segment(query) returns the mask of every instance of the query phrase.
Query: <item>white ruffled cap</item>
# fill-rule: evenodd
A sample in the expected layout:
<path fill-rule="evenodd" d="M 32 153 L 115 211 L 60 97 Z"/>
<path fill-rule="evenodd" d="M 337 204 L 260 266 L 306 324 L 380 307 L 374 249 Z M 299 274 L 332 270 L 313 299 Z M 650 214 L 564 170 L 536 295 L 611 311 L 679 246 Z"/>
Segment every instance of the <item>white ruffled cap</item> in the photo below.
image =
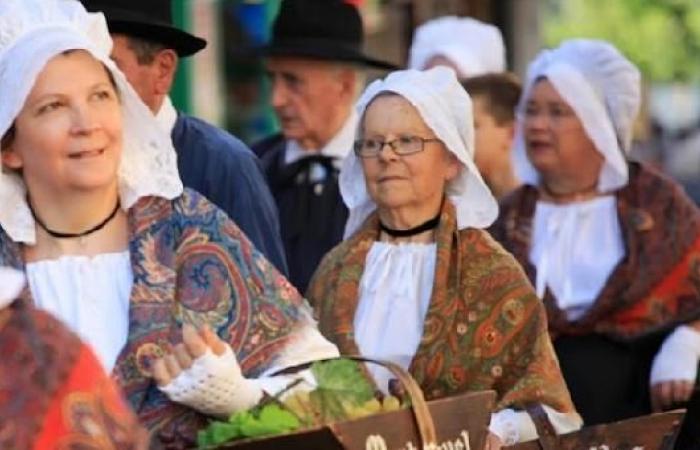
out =
<path fill-rule="evenodd" d="M 375 81 L 368 86 L 355 106 L 360 117 L 358 136 L 362 134 L 364 113 L 368 105 L 377 95 L 387 92 L 398 94 L 410 102 L 417 110 L 425 123 L 464 166 L 458 175 L 446 186 L 446 195 L 455 206 L 459 230 L 468 227 L 485 228 L 491 225 L 498 215 L 497 202 L 484 182 L 473 160 L 474 152 L 474 131 L 471 99 L 459 83 L 453 70 L 443 67 L 436 67 L 427 71 L 409 70 L 393 72 L 384 79 Z M 343 161 L 339 180 L 341 195 L 350 212 L 345 231 L 345 237 L 352 235 L 375 209 L 376 205 L 368 193 L 360 159 L 352 151 Z"/>
<path fill-rule="evenodd" d="M 0 267 L 0 310 L 2 309 L 14 301 L 20 294 L 25 285 L 25 276 L 21 271 L 8 267 Z"/>
<path fill-rule="evenodd" d="M 71 0 L 1 0 L 0 5 L 0 114 L 0 137 L 6 133 L 23 107 L 38 75 L 51 58 L 67 50 L 86 50 L 108 68 L 114 77 L 121 98 L 124 134 L 122 160 L 118 171 L 121 207 L 128 210 L 140 197 L 153 195 L 171 199 L 180 195 L 183 189 L 177 169 L 176 155 L 169 135 L 160 128 L 150 110 L 146 107 L 110 58 L 112 43 L 104 17 L 101 13 L 87 13 L 79 1 Z M 2 169 L 0 178 L 0 225 L 13 241 L 32 244 L 36 241 L 34 221 L 26 202 L 26 189 L 21 177 Z"/>
<path fill-rule="evenodd" d="M 604 157 L 605 161 L 598 180 L 598 192 L 610 192 L 625 186 L 628 181 L 628 169 L 626 158 L 631 146 L 634 122 L 639 110 L 641 98 L 640 88 L 641 78 L 640 71 L 612 45 L 604 41 L 584 39 L 574 39 L 563 42 L 557 49 L 541 51 L 529 67 L 524 89 L 518 108 L 519 116 L 523 116 L 535 82 L 545 76 L 569 106 L 573 109 L 596 148 Z M 517 121 L 514 143 L 513 160 L 517 174 L 524 183 L 535 185 L 539 184 L 539 175 L 527 158 L 523 119 Z"/>
<path fill-rule="evenodd" d="M 506 69 L 505 56 L 505 48 L 501 32 L 497 27 L 469 17 L 445 16 L 429 21 L 418 27 L 415 31 L 410 51 L 408 67 L 414 69 L 423 70 L 431 57 L 442 56 L 452 61 L 459 70 L 459 77 L 471 77 L 496 72 L 502 72 Z"/>

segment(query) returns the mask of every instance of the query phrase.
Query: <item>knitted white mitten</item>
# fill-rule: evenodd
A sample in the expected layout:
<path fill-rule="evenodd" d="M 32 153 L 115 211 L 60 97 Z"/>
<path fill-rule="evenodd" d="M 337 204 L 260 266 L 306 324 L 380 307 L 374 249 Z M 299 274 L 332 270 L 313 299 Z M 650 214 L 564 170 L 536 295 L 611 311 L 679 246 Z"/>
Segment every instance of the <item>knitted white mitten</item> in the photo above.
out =
<path fill-rule="evenodd" d="M 216 355 L 209 349 L 194 361 L 191 367 L 181 373 L 166 385 L 159 388 L 173 401 L 187 405 L 205 414 L 216 416 L 227 416 L 234 412 L 246 409 L 256 404 L 263 395 L 263 390 L 255 380 L 250 380 L 243 377 L 240 367 L 231 348 L 227 346 L 226 351 L 221 355 Z"/>

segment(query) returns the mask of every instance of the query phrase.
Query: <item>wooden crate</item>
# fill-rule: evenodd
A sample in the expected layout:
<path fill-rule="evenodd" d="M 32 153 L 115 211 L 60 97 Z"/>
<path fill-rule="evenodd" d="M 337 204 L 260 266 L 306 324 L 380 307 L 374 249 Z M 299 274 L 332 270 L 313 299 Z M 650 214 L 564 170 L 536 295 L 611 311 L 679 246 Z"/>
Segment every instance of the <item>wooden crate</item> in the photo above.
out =
<path fill-rule="evenodd" d="M 576 432 L 554 437 L 547 437 L 540 440 L 523 443 L 508 447 L 509 450 L 647 450 L 672 450 L 679 427 L 684 415 L 684 411 L 674 411 L 664 413 L 648 415 L 613 423 L 586 427 Z"/>

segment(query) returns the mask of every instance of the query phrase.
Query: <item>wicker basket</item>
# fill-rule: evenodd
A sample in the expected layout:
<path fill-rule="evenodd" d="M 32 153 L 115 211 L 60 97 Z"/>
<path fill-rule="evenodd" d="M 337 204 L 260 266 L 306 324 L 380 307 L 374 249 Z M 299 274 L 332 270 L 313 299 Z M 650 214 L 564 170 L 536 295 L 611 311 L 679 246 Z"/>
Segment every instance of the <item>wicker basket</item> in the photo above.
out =
<path fill-rule="evenodd" d="M 366 363 L 377 364 L 392 372 L 402 385 L 412 408 L 379 414 L 352 421 L 334 423 L 323 426 L 268 438 L 241 440 L 218 447 L 222 450 L 322 450 L 330 449 L 363 450 L 433 450 L 442 449 L 481 450 L 484 444 L 491 412 L 495 402 L 495 391 L 477 392 L 426 402 L 418 383 L 403 369 L 394 363 L 366 358 L 344 356 L 343 358 Z M 299 370 L 309 365 L 293 369 Z"/>

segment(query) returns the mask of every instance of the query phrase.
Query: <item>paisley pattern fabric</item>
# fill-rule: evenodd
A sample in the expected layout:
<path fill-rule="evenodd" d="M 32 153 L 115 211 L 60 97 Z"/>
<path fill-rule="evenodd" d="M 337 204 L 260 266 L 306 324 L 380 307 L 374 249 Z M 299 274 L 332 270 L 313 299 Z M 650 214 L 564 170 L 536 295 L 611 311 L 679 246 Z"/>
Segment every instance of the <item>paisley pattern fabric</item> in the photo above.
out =
<path fill-rule="evenodd" d="M 0 448 L 9 450 L 42 449 L 71 450 L 127 450 L 146 449 L 148 435 L 138 424 L 136 417 L 130 412 L 113 381 L 104 373 L 102 367 L 90 350 L 73 334 L 48 314 L 22 305 L 0 312 L 0 350 L 3 356 L 0 360 Z"/>
<path fill-rule="evenodd" d="M 512 407 L 519 409 L 531 403 L 546 404 L 561 412 L 570 412 L 574 410 L 550 342 L 544 310 L 519 266 L 485 231 L 470 228 L 457 230 L 454 206 L 446 200 L 436 234 L 437 258 L 434 286 L 424 326 L 424 333 L 409 370 L 423 390 L 427 399 L 434 399 L 471 391 L 493 389 L 498 393 L 498 408 Z M 378 219 L 375 212 L 357 233 L 339 245 L 325 257 L 311 283 L 307 296 L 315 310 L 322 333 L 339 347 L 342 354 L 355 354 L 359 352 L 353 335 L 353 322 L 358 302 L 358 289 L 368 251 L 379 235 Z"/>
<path fill-rule="evenodd" d="M 128 341 L 117 360 L 113 374 L 139 418 L 154 434 L 155 444 L 168 448 L 179 448 L 193 445 L 196 430 L 207 424 L 207 418 L 186 407 L 171 402 L 159 391 L 150 377 L 150 363 L 181 340 L 181 325 L 186 322 L 198 326 L 206 323 L 233 347 L 245 376 L 256 376 L 273 366 L 277 355 L 295 339 L 295 334 L 311 322 L 311 310 L 296 290 L 254 247 L 234 223 L 220 210 L 198 193 L 186 189 L 182 196 L 172 201 L 156 197 L 144 197 L 129 210 L 130 245 L 134 282 L 130 300 Z M 0 231 L 0 264 L 23 268 L 19 247 Z"/>
<path fill-rule="evenodd" d="M 558 308 L 556 300 L 549 290 L 544 297 L 552 338 L 563 335 L 603 334 L 617 339 L 630 340 L 654 333 L 667 331 L 679 324 L 700 318 L 700 214 L 698 209 L 677 184 L 649 167 L 638 163 L 630 163 L 630 183 L 616 193 L 618 214 L 626 248 L 626 256 L 613 271 L 594 303 L 584 316 L 573 322 L 568 321 L 564 311 Z M 520 188 L 505 199 L 501 207 L 501 215 L 491 230 L 493 235 L 523 265 L 531 281 L 536 279 L 536 268 L 529 262 L 532 234 L 532 221 L 539 193 L 535 187 L 527 185 Z"/>

